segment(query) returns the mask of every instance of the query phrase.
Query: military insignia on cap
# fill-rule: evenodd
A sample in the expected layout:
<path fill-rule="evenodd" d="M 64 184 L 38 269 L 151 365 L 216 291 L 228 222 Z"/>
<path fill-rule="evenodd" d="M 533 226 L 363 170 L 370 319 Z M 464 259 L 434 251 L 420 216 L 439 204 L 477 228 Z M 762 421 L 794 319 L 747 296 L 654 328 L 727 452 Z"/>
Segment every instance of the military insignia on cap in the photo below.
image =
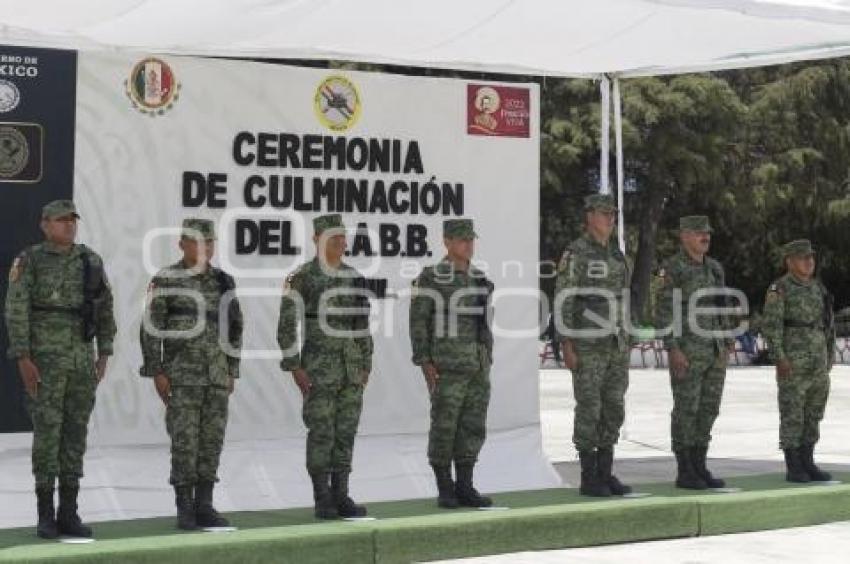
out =
<path fill-rule="evenodd" d="M 567 269 L 568 264 L 572 254 L 570 250 L 565 250 L 562 255 L 559 261 L 557 268 L 558 272 L 562 272 Z"/>

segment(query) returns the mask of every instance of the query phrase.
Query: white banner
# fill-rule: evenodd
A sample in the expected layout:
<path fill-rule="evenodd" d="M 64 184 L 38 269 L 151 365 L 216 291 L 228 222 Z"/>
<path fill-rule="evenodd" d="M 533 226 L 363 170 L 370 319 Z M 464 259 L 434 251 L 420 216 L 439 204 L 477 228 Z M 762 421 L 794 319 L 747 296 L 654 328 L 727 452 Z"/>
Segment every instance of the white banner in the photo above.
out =
<path fill-rule="evenodd" d="M 372 279 L 385 280 L 388 297 L 373 301 L 374 367 L 366 393 L 354 461 L 354 492 L 364 499 L 417 497 L 431 493 L 425 448 L 430 406 L 423 377 L 412 363 L 407 326 L 410 284 L 422 267 L 443 257 L 442 221 L 458 217 L 473 218 L 478 235 L 476 260 L 496 285 L 495 316 L 496 336 L 487 441 L 477 475 L 484 490 L 554 486 L 557 481 L 542 452 L 538 408 L 538 253 L 539 98 L 536 84 L 497 85 L 471 81 L 296 68 L 270 64 L 190 58 L 79 53 L 74 196 L 82 217 L 79 239 L 103 254 L 115 297 L 119 331 L 115 351 L 93 415 L 92 444 L 102 446 L 166 443 L 163 409 L 149 380 L 140 378 L 139 324 L 146 287 L 155 270 L 179 259 L 178 228 L 185 216 L 216 219 L 219 238 L 217 263 L 236 276 L 246 323 L 241 377 L 234 393 L 221 474 L 224 487 L 237 487 L 232 470 L 260 462 L 257 450 L 287 445 L 267 470 L 281 490 L 296 482 L 305 495 L 276 497 L 282 504 L 308 501 L 302 437 L 301 397 L 289 374 L 281 371 L 275 338 L 281 287 L 286 274 L 314 256 L 312 217 L 340 212 L 350 232 L 347 262 Z M 247 488 L 234 507 L 259 506 L 241 475 L 238 487 Z M 153 479 L 165 488 L 167 474 Z"/>

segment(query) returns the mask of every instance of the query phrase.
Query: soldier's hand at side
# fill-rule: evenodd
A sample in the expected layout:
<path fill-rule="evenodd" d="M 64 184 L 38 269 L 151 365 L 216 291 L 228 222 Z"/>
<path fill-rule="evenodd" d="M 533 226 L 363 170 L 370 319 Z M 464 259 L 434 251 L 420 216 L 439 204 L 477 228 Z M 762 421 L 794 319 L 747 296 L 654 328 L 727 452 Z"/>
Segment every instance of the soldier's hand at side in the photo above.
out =
<path fill-rule="evenodd" d="M 671 349 L 669 352 L 669 357 L 670 369 L 674 377 L 678 379 L 684 379 L 689 367 L 689 362 L 685 354 L 679 349 Z"/>
<path fill-rule="evenodd" d="M 165 405 L 167 406 L 169 402 L 170 392 L 170 379 L 163 373 L 159 373 L 154 378 L 155 390 Z"/>
<path fill-rule="evenodd" d="M 228 394 L 230 395 L 234 392 L 235 386 L 235 379 L 231 375 L 228 379 L 228 386 L 227 384 Z"/>
<path fill-rule="evenodd" d="M 312 386 L 312 383 L 306 371 L 302 368 L 298 368 L 292 372 L 295 382 L 304 397 L 308 395 Z"/>
<path fill-rule="evenodd" d="M 776 367 L 776 374 L 778 378 L 783 379 L 790 377 L 792 372 L 792 367 L 790 362 L 787 358 L 783 358 L 777 362 Z"/>
<path fill-rule="evenodd" d="M 574 348 L 570 342 L 565 341 L 562 346 L 562 351 L 565 367 L 571 371 L 575 371 L 578 367 L 579 360 Z"/>
<path fill-rule="evenodd" d="M 422 365 L 422 372 L 425 377 L 429 393 L 433 393 L 437 386 L 440 377 L 437 368 L 433 362 L 427 362 Z"/>
<path fill-rule="evenodd" d="M 361 372 L 361 382 L 364 387 L 368 384 L 370 373 L 368 370 L 364 370 L 362 371 Z"/>
<path fill-rule="evenodd" d="M 107 356 L 99 356 L 95 363 L 95 367 L 96 379 L 98 384 L 102 381 L 105 376 L 108 358 Z"/>
<path fill-rule="evenodd" d="M 27 356 L 18 359 L 18 368 L 26 392 L 31 398 L 36 399 L 38 392 L 38 384 L 41 382 L 39 369 L 35 363 Z"/>

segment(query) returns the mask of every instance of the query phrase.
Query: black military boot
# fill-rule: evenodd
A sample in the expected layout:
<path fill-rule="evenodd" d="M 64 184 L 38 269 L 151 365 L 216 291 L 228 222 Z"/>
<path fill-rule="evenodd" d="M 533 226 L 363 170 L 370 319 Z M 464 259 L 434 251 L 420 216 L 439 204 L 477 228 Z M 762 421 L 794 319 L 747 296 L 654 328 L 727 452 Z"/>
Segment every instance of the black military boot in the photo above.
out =
<path fill-rule="evenodd" d="M 88 538 L 92 536 L 92 532 L 91 528 L 83 524 L 78 514 L 77 500 L 79 491 L 79 486 L 60 485 L 59 490 L 59 506 L 57 514 L 57 525 L 59 533 L 64 535 Z"/>
<path fill-rule="evenodd" d="M 196 530 L 198 526 L 196 518 L 192 486 L 174 486 L 175 494 L 175 502 L 177 510 L 177 528 L 184 530 Z"/>
<path fill-rule="evenodd" d="M 597 469 L 599 481 L 604 484 L 607 485 L 612 495 L 621 496 L 632 492 L 632 487 L 621 483 L 617 477 L 612 473 L 613 459 L 614 455 L 612 446 L 606 448 L 601 448 L 597 450 Z"/>
<path fill-rule="evenodd" d="M 329 486 L 329 473 L 321 472 L 310 474 L 313 485 L 314 503 L 315 501 L 314 514 L 317 519 L 334 519 L 339 516 L 336 505 L 333 499 Z"/>
<path fill-rule="evenodd" d="M 461 463 L 455 462 L 456 481 L 455 488 L 455 495 L 459 506 L 472 507 L 479 508 L 492 506 L 492 501 L 490 497 L 480 495 L 473 485 L 473 475 L 474 463 Z"/>
<path fill-rule="evenodd" d="M 706 484 L 710 488 L 721 488 L 725 487 L 725 481 L 719 478 L 715 478 L 707 468 L 707 456 L 708 446 L 696 446 L 691 448 L 691 455 L 695 472 Z"/>
<path fill-rule="evenodd" d="M 227 527 L 230 525 L 228 520 L 221 516 L 213 506 L 213 498 L 214 482 L 206 480 L 199 480 L 196 485 L 195 490 L 195 516 L 198 527 Z"/>
<path fill-rule="evenodd" d="M 797 483 L 807 483 L 812 480 L 806 471 L 803 465 L 798 448 L 788 448 L 783 450 L 785 456 L 786 470 L 786 481 Z"/>
<path fill-rule="evenodd" d="M 433 465 L 432 467 L 435 475 L 438 493 L 437 505 L 442 508 L 453 509 L 458 508 L 459 504 L 455 492 L 455 485 L 452 479 L 451 470 L 451 466 L 439 466 Z"/>
<path fill-rule="evenodd" d="M 830 481 L 833 477 L 827 472 L 823 471 L 815 464 L 814 457 L 814 445 L 802 445 L 798 451 L 803 468 L 812 481 L 820 482 L 821 481 Z"/>
<path fill-rule="evenodd" d="M 707 484 L 698 474 L 695 469 L 693 460 L 691 458 L 691 450 L 688 448 L 683 448 L 675 452 L 677 463 L 677 474 L 675 486 L 679 488 L 697 490 L 704 490 L 708 488 Z"/>
<path fill-rule="evenodd" d="M 579 451 L 579 455 L 581 467 L 581 481 L 579 490 L 582 495 L 597 497 L 610 497 L 612 493 L 608 485 L 601 480 L 599 476 L 597 454 L 595 450 Z"/>
<path fill-rule="evenodd" d="M 38 517 L 37 532 L 38 537 L 46 539 L 56 539 L 59 535 L 57 524 L 55 518 L 54 495 L 54 486 L 41 486 L 36 488 Z"/>
<path fill-rule="evenodd" d="M 336 471 L 331 474 L 331 489 L 334 502 L 339 516 L 344 518 L 363 517 L 367 516 L 367 510 L 365 506 L 356 504 L 349 495 L 349 477 L 350 473 L 347 471 Z"/>

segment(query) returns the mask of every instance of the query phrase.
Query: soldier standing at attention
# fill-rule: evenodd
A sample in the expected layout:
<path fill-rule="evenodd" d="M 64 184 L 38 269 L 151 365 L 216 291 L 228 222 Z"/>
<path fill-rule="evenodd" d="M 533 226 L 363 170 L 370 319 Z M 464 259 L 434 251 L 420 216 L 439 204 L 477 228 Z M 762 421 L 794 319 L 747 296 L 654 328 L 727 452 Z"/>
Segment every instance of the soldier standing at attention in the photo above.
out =
<path fill-rule="evenodd" d="M 86 448 L 87 426 L 95 403 L 96 387 L 105 375 L 107 359 L 113 352 L 113 340 L 116 330 L 113 314 L 113 300 L 101 257 L 87 246 L 75 243 L 79 216 L 72 200 L 57 200 L 44 206 L 40 225 L 46 242 L 29 247 L 16 257 L 10 272 L 5 314 L 10 344 L 8 355 L 16 360 L 27 395 L 26 399 L 33 425 L 32 465 L 38 504 L 38 537 L 52 539 L 61 534 L 84 537 L 92 536 L 92 530 L 82 523 L 77 511 L 79 480 L 83 475 L 83 458 Z M 59 503 L 58 513 L 54 514 L 54 488 L 58 477 Z M 96 338 L 97 360 L 93 343 Z"/>
<path fill-rule="evenodd" d="M 428 449 L 428 459 L 434 471 L 439 494 L 438 505 L 445 508 L 470 507 L 489 507 L 493 503 L 489 497 L 481 496 L 473 484 L 473 470 L 486 437 L 486 418 L 490 395 L 489 373 L 492 362 L 493 337 L 490 327 L 490 301 L 494 286 L 481 271 L 471 265 L 476 235 L 471 219 L 456 219 L 444 221 L 443 233 L 446 256 L 436 265 L 424 268 L 414 283 L 409 316 L 413 363 L 421 367 L 431 398 L 431 418 Z M 454 460 L 456 483 L 452 479 L 451 466 Z"/>
<path fill-rule="evenodd" d="M 782 252 L 786 274 L 771 284 L 766 295 L 762 330 L 767 341 L 771 358 L 776 365 L 776 375 L 780 416 L 780 447 L 784 452 L 787 470 L 786 479 L 791 482 L 830 481 L 831 475 L 819 469 L 814 460 L 814 448 L 819 439 L 819 423 L 823 417 L 830 389 L 829 373 L 833 364 L 835 340 L 831 295 L 815 276 L 815 253 L 809 240 L 797 240 L 783 245 Z"/>
<path fill-rule="evenodd" d="M 581 469 L 580 494 L 589 496 L 604 497 L 629 494 L 632 488 L 621 483 L 612 472 L 614 451 L 625 416 L 624 397 L 628 387 L 629 341 L 624 326 L 626 314 L 623 298 L 630 285 L 629 269 L 625 258 L 612 235 L 615 223 L 617 208 L 611 195 L 593 194 L 585 199 L 585 234 L 570 244 L 563 254 L 558 267 L 555 308 L 559 315 L 558 329 L 565 365 L 572 373 L 575 408 L 573 441 L 579 454 Z M 601 334 L 594 336 L 588 333 L 600 332 L 600 325 L 588 318 L 586 311 L 602 318 L 608 325 L 601 329 Z"/>
<path fill-rule="evenodd" d="M 147 308 L 140 335 L 144 364 L 140 372 L 142 376 L 152 378 L 158 395 L 166 406 L 166 425 L 171 441 L 171 467 L 170 482 L 174 488 L 177 511 L 177 528 L 191 530 L 201 527 L 222 527 L 230 525 L 213 507 L 213 493 L 227 426 L 229 396 L 233 392 L 235 379 L 239 377 L 239 350 L 241 346 L 243 323 L 241 311 L 235 296 L 224 296 L 236 288 L 231 275 L 210 264 L 215 248 L 215 234 L 213 221 L 189 218 L 183 221 L 180 245 L 183 255 L 181 260 L 159 271 L 152 280 L 148 289 Z M 222 299 L 229 299 L 226 318 L 219 312 Z"/>
<path fill-rule="evenodd" d="M 355 503 L 349 496 L 349 478 L 352 468 L 353 447 L 362 408 L 363 393 L 371 370 L 373 344 L 369 329 L 369 299 L 359 272 L 342 261 L 346 246 L 345 227 L 339 214 L 318 216 L 313 222 L 317 256 L 300 267 L 287 278 L 281 303 L 277 339 L 283 355 L 282 369 L 291 373 L 304 398 L 303 419 L 308 430 L 306 450 L 306 467 L 313 483 L 316 519 L 362 517 L 367 514 L 366 508 Z M 297 329 L 301 322 L 303 345 L 299 352 Z"/>
<path fill-rule="evenodd" d="M 720 290 L 726 287 L 723 266 L 716 260 L 708 256 L 712 230 L 707 216 L 688 216 L 680 218 L 681 250 L 666 261 L 659 272 L 659 296 L 656 302 L 656 328 L 669 331 L 663 340 L 669 356 L 670 374 L 674 405 L 671 415 L 671 439 L 677 462 L 676 487 L 688 489 L 722 488 L 725 482 L 713 476 L 706 466 L 708 446 L 711 439 L 711 429 L 719 413 L 725 379 L 728 351 L 734 347 L 734 339 L 730 337 L 714 337 L 696 334 L 695 328 L 706 332 L 728 329 L 726 319 L 719 315 L 702 315 L 697 318 L 688 308 L 694 293 L 707 290 Z M 674 327 L 674 299 L 682 305 L 681 327 Z M 715 306 L 717 298 L 707 296 L 694 302 L 695 307 Z"/>

